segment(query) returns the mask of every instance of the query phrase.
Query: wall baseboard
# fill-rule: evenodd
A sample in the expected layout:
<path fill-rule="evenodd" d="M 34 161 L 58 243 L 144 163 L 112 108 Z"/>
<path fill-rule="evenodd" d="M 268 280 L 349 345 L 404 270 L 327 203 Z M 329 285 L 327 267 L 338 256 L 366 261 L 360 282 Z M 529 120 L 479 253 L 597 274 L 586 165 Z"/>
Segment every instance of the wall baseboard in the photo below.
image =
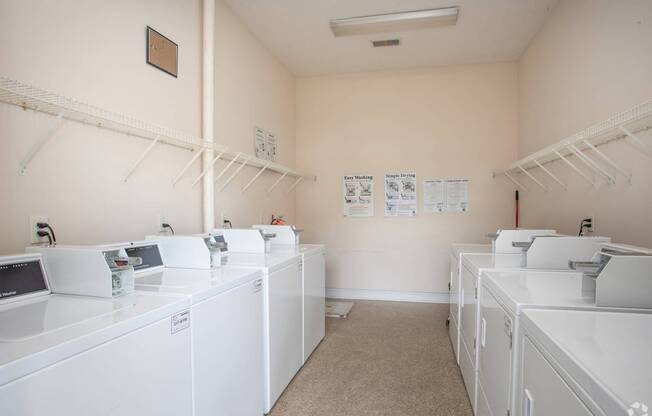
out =
<path fill-rule="evenodd" d="M 433 303 L 449 303 L 449 292 L 410 292 L 392 291 L 376 290 L 354 289 L 326 288 L 326 297 L 334 299 L 374 300 L 406 302 Z"/>

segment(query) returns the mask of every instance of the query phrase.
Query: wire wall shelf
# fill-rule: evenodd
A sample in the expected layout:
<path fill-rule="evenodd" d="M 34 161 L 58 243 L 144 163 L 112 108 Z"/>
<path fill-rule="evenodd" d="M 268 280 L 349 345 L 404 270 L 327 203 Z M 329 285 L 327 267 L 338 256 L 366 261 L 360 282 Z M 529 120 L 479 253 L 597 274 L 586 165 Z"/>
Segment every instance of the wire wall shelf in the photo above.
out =
<path fill-rule="evenodd" d="M 539 169 L 563 188 L 567 190 L 567 185 L 544 165 L 560 160 L 593 186 L 598 185 L 587 173 L 587 169 L 598 177 L 602 178 L 609 184 L 616 184 L 616 175 L 620 175 L 631 183 L 631 175 L 597 147 L 619 140 L 625 140 L 636 149 L 652 159 L 652 149 L 637 135 L 652 129 L 652 99 L 631 109 L 615 115 L 602 122 L 596 124 L 574 134 L 558 142 L 515 162 L 506 168 L 493 171 L 494 178 L 503 175 L 515 184 L 519 189 L 528 190 L 515 176 L 519 174 L 525 175 L 538 186 L 547 191 L 547 186 L 533 174 L 532 170 Z M 581 162 L 582 170 L 576 165 L 577 161 Z"/>
<path fill-rule="evenodd" d="M 205 151 L 211 151 L 216 155 L 210 164 L 194 182 L 193 186 L 197 184 L 215 163 L 221 159 L 229 162 L 220 174 L 218 179 L 235 163 L 241 164 L 220 189 L 225 188 L 245 166 L 259 170 L 241 191 L 246 191 L 261 175 L 265 170 L 282 175 L 268 191 L 269 192 L 287 176 L 292 177 L 296 180 L 288 190 L 289 193 L 305 176 L 295 170 L 274 162 L 265 160 L 240 152 L 229 152 L 227 147 L 178 130 L 143 121 L 131 116 L 108 110 L 5 77 L 0 76 L 0 101 L 21 107 L 25 110 L 31 110 L 48 114 L 54 116 L 59 120 L 57 125 L 49 135 L 34 145 L 21 163 L 19 173 L 25 176 L 28 165 L 44 144 L 56 136 L 67 121 L 73 121 L 153 141 L 139 157 L 122 179 L 126 182 L 158 142 L 193 151 L 194 155 L 172 181 L 174 186 Z"/>

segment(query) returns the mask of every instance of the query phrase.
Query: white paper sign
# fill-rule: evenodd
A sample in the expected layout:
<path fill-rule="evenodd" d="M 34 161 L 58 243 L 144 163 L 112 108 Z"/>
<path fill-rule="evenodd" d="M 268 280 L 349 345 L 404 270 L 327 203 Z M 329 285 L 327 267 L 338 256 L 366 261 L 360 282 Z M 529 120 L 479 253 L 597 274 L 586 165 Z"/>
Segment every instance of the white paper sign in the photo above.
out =
<path fill-rule="evenodd" d="M 343 202 L 344 216 L 357 217 L 369 217 L 374 215 L 373 179 L 373 175 L 345 175 L 343 178 Z"/>
<path fill-rule="evenodd" d="M 468 212 L 469 208 L 469 179 L 450 179 L 446 181 L 446 192 L 447 212 L 455 212 L 459 213 Z"/>
<path fill-rule="evenodd" d="M 385 173 L 385 217 L 396 217 L 403 216 L 414 217 L 417 213 L 416 174 L 414 172 L 402 172 L 398 173 Z"/>
<path fill-rule="evenodd" d="M 255 150 L 255 156 L 258 158 L 267 160 L 271 161 L 275 161 L 276 157 L 277 143 L 275 134 L 255 126 L 254 142 Z"/>
<path fill-rule="evenodd" d="M 445 180 L 439 179 L 432 180 L 424 180 L 424 212 L 429 213 L 441 213 L 445 212 L 458 213 L 469 212 L 469 179 L 449 179 Z"/>
<path fill-rule="evenodd" d="M 445 212 L 446 208 L 446 203 L 445 190 L 446 188 L 444 180 L 424 180 L 424 212 L 428 213 Z"/>

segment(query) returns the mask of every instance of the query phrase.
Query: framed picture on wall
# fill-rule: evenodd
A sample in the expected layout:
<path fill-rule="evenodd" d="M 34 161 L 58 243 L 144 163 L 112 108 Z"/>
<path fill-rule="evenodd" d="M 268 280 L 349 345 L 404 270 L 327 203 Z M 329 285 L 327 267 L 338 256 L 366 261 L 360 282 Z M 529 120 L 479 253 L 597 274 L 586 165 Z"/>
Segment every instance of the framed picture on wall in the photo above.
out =
<path fill-rule="evenodd" d="M 178 45 L 171 40 L 147 25 L 147 41 L 146 62 L 151 65 L 175 77 L 178 77 Z"/>

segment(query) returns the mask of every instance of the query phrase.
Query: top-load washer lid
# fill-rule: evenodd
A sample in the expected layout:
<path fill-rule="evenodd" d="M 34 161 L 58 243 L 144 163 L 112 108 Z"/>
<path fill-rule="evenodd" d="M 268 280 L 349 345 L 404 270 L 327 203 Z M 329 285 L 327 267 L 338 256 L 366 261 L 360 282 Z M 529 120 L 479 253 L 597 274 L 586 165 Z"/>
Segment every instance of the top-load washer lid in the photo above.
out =
<path fill-rule="evenodd" d="M 13 302 L 0 306 L 0 386 L 6 383 L 115 338 L 188 309 L 190 305 L 188 299 L 180 296 L 153 296 L 138 294 L 131 294 L 118 298 L 102 298 L 56 294 Z"/>
<path fill-rule="evenodd" d="M 451 251 L 454 258 L 459 260 L 459 256 L 463 253 L 492 253 L 492 244 L 468 243 L 453 243 L 451 247 Z"/>
<path fill-rule="evenodd" d="M 262 272 L 257 269 L 230 269 L 218 268 L 209 270 L 197 269 L 186 269 L 164 268 L 166 269 L 145 273 L 136 274 L 135 282 L 136 290 L 149 293 L 172 294 L 186 295 L 192 299 L 192 304 L 219 294 L 246 283 L 262 277 Z"/>
<path fill-rule="evenodd" d="M 553 356 L 554 365 L 566 379 L 569 375 L 580 389 L 572 389 L 579 394 L 585 392 L 592 399 L 583 398 L 589 407 L 596 405 L 601 409 L 599 414 L 628 416 L 628 410 L 635 410 L 636 403 L 652 406 L 652 339 L 649 335 L 652 327 L 652 315 L 646 314 L 586 311 L 542 310 L 526 310 L 523 315 L 523 324 L 536 343 L 547 350 Z"/>
<path fill-rule="evenodd" d="M 222 259 L 222 266 L 227 268 L 231 267 L 242 268 L 255 268 L 259 269 L 265 274 L 269 274 L 301 261 L 301 255 L 297 252 L 270 252 L 272 253 L 261 254 L 239 253 L 230 253 Z"/>
<path fill-rule="evenodd" d="M 311 255 L 325 252 L 325 245 L 319 244 L 305 244 L 295 245 L 277 244 L 271 246 L 270 253 L 297 253 L 303 255 L 309 256 Z"/>
<path fill-rule="evenodd" d="M 476 277 L 482 270 L 491 269 L 517 269 L 522 267 L 523 254 L 501 254 L 485 253 L 483 254 L 478 253 L 474 254 L 464 254 L 462 257 L 462 264 L 472 272 Z"/>

